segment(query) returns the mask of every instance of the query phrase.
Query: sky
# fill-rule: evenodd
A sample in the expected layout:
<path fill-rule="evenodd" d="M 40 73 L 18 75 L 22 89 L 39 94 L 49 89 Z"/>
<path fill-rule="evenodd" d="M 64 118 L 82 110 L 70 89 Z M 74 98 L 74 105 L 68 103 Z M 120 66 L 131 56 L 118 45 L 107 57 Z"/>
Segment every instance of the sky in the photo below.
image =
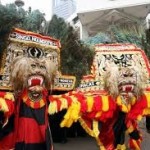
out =
<path fill-rule="evenodd" d="M 41 12 L 46 14 L 45 18 L 47 19 L 45 20 L 50 20 L 52 16 L 52 0 L 23 0 L 25 4 L 23 7 L 25 10 L 28 10 L 29 6 L 33 7 L 32 8 L 32 10 L 39 9 Z M 0 0 L 3 5 L 11 3 L 13 3 L 16 1 L 14 0 Z"/>

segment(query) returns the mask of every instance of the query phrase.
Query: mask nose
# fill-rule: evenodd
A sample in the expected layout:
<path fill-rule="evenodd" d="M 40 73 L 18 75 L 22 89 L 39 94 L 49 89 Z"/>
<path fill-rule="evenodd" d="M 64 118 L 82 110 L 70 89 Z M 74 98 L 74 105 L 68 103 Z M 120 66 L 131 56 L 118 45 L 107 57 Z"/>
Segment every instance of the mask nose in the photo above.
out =
<path fill-rule="evenodd" d="M 41 71 L 38 66 L 35 70 L 36 75 L 37 74 L 40 74 L 41 72 Z"/>

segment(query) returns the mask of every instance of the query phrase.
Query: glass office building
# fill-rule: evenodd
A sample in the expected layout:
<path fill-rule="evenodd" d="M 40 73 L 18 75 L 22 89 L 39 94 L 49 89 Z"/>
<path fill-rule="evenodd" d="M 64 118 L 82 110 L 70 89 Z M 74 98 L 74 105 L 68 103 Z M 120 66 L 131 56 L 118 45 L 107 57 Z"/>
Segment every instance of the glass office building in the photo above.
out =
<path fill-rule="evenodd" d="M 76 1 L 74 0 L 53 0 L 53 6 L 52 11 L 53 9 L 53 14 L 55 14 L 59 17 L 64 18 L 66 21 L 76 10 Z"/>

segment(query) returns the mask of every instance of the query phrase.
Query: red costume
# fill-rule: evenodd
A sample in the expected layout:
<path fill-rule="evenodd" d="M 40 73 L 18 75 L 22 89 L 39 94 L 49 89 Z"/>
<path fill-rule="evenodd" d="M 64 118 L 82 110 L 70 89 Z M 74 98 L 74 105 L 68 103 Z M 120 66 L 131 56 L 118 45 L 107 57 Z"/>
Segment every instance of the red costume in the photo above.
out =
<path fill-rule="evenodd" d="M 43 91 L 42 94 L 41 100 L 35 102 L 29 98 L 26 91 L 20 93 L 14 103 L 12 100 L 6 100 L 6 103 L 9 103 L 8 108 L 12 111 L 9 117 L 9 121 L 8 122 L 5 126 L 1 128 L 0 135 L 0 140 L 1 138 L 0 145 L 0 150 L 5 150 L 12 149 L 19 150 L 23 149 L 30 150 L 53 150 L 51 135 L 50 128 L 49 129 L 48 117 L 47 108 L 49 101 L 46 99 L 47 95 L 47 91 Z"/>

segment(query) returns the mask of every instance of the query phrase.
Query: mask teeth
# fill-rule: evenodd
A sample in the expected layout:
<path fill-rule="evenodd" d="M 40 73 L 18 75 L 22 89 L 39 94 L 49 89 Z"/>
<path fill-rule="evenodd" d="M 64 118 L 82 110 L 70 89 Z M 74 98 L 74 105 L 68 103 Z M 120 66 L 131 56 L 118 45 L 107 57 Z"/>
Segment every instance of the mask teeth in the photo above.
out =
<path fill-rule="evenodd" d="M 134 87 L 133 85 L 126 85 L 124 86 L 123 86 L 119 89 L 122 89 L 122 91 L 126 91 L 127 88 L 130 87 L 132 92 L 133 91 Z"/>
<path fill-rule="evenodd" d="M 41 86 L 43 82 L 43 78 L 40 76 L 33 76 L 31 77 L 30 77 L 28 81 L 28 85 L 31 86 L 32 82 L 30 82 L 34 79 L 36 79 L 40 80 L 40 84 Z"/>

